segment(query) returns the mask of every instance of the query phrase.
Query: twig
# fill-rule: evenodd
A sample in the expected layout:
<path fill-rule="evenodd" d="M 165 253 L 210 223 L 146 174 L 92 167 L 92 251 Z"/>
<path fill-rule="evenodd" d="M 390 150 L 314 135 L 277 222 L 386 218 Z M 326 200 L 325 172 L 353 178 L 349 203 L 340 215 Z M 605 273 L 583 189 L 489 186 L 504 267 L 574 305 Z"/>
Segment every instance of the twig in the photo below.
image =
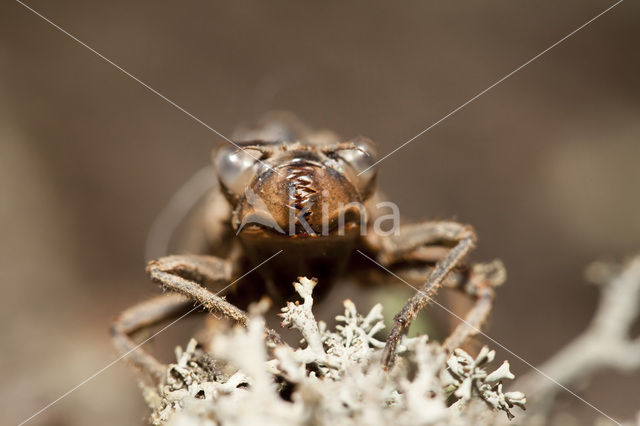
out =
<path fill-rule="evenodd" d="M 600 301 L 590 326 L 580 335 L 540 367 L 540 369 L 563 385 L 569 386 L 602 370 L 611 369 L 626 372 L 640 369 L 640 338 L 630 339 L 630 329 L 640 313 L 640 254 L 630 260 L 623 266 L 595 262 L 587 270 L 587 278 L 601 287 Z M 550 409 L 560 389 L 557 385 L 535 372 L 531 372 L 516 382 L 514 387 L 527 393 L 530 401 L 527 407 L 531 414 L 544 414 Z"/>

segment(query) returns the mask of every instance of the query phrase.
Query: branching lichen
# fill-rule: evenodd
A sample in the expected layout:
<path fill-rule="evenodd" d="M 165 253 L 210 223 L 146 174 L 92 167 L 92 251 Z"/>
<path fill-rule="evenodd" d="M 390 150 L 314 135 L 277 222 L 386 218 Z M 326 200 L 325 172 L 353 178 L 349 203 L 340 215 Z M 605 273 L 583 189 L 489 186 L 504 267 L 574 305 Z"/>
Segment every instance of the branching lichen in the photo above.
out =
<path fill-rule="evenodd" d="M 600 301 L 591 323 L 585 331 L 538 368 L 554 380 L 553 381 L 533 370 L 516 383 L 517 387 L 526 391 L 532 398 L 531 417 L 546 418 L 556 396 L 563 389 L 557 385 L 571 386 L 590 377 L 595 373 L 605 370 L 614 370 L 628 372 L 640 370 L 640 338 L 631 338 L 631 329 L 640 314 L 640 254 L 628 260 L 624 265 L 599 262 L 591 264 L 587 270 L 587 278 L 599 286 L 601 291 Z"/>
<path fill-rule="evenodd" d="M 177 362 L 168 366 L 166 383 L 156 389 L 146 388 L 145 394 L 152 411 L 151 423 L 184 426 L 200 425 L 259 424 L 380 424 L 467 425 L 494 418 L 500 410 L 512 417 L 511 409 L 515 406 L 524 408 L 525 398 L 521 392 L 502 392 L 502 380 L 513 379 L 507 362 L 492 372 L 486 369 L 496 354 L 485 347 L 475 359 L 459 348 L 448 358 L 439 345 L 429 342 L 426 336 L 403 340 L 399 348 L 403 355 L 391 371 L 386 372 L 381 368 L 380 359 L 384 342 L 375 336 L 384 328 L 381 304 L 376 305 L 365 315 L 360 315 L 351 301 L 344 301 L 344 314 L 337 317 L 338 325 L 330 331 L 325 323 L 316 321 L 312 312 L 314 280 L 301 278 L 294 285 L 303 303 L 289 303 L 281 310 L 282 325 L 298 330 L 303 336 L 300 348 L 285 345 L 267 345 L 264 336 L 265 323 L 262 316 L 254 312 L 246 329 L 238 328 L 215 337 L 207 351 L 198 348 L 195 340 L 191 340 L 184 351 L 176 349 Z"/>
<path fill-rule="evenodd" d="M 511 392 L 503 393 L 502 386 L 502 381 L 506 379 L 513 380 L 515 376 L 510 371 L 509 361 L 504 361 L 501 367 L 488 374 L 484 367 L 495 359 L 495 352 L 484 346 L 475 359 L 461 349 L 456 349 L 453 354 L 447 361 L 448 368 L 441 375 L 448 389 L 458 400 L 455 404 L 459 405 L 466 403 L 476 394 L 494 409 L 502 410 L 506 412 L 509 419 L 514 417 L 510 409 L 517 406 L 523 409 L 526 402 L 525 395 L 521 392 Z"/>

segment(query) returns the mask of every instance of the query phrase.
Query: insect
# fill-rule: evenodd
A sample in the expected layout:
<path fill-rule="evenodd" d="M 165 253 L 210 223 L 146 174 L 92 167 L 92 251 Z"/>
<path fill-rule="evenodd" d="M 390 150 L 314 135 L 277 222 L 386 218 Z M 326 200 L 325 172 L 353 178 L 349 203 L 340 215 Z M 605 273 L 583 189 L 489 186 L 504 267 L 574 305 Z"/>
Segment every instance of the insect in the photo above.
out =
<path fill-rule="evenodd" d="M 493 288 L 504 280 L 504 270 L 500 263 L 468 265 L 464 259 L 477 241 L 472 227 L 451 221 L 426 222 L 400 226 L 392 232 L 383 232 L 374 225 L 382 216 L 376 208 L 384 198 L 376 188 L 375 147 L 370 140 L 360 137 L 344 142 L 331 132 L 310 130 L 288 115 L 276 114 L 267 117 L 256 126 L 238 131 L 234 137 L 241 149 L 227 143 L 214 151 L 213 162 L 218 179 L 202 203 L 200 224 L 191 227 L 200 243 L 199 254 L 172 255 L 150 261 L 146 272 L 169 293 L 135 305 L 121 314 L 112 326 L 114 340 L 121 353 L 131 353 L 130 359 L 144 374 L 160 382 L 166 373 L 163 364 L 148 352 L 136 346 L 133 336 L 136 332 L 189 311 L 196 302 L 205 311 L 228 318 L 241 325 L 246 325 L 248 319 L 243 307 L 265 295 L 277 300 L 291 296 L 291 283 L 299 276 L 317 277 L 319 291 L 326 293 L 341 276 L 352 275 L 364 283 L 387 278 L 390 271 L 415 286 L 416 292 L 396 316 L 386 342 L 382 362 L 384 368 L 392 367 L 397 344 L 420 310 L 428 304 L 442 285 L 462 291 L 475 301 L 462 324 L 458 325 L 442 345 L 451 351 L 477 332 L 490 311 L 494 296 Z M 233 286 L 224 298 L 213 291 L 236 281 L 255 268 L 254 272 Z M 266 330 L 269 339 L 278 342 L 280 337 L 274 330 Z"/>

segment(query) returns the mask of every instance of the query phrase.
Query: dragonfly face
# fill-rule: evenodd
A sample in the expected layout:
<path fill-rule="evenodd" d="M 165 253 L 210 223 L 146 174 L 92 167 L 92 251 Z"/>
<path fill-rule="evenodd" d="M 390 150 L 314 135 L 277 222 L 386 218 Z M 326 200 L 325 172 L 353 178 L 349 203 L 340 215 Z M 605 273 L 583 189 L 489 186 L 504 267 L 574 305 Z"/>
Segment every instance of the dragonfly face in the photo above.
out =
<path fill-rule="evenodd" d="M 367 226 L 367 213 L 364 203 L 375 190 L 375 170 L 371 169 L 359 176 L 360 172 L 375 162 L 374 145 L 363 137 L 352 142 L 326 145 L 305 144 L 300 142 L 285 143 L 246 142 L 241 150 L 225 145 L 214 154 L 214 162 L 220 183 L 233 208 L 231 222 L 234 231 L 241 241 L 249 258 L 259 260 L 281 249 L 284 254 L 263 271 L 269 274 L 269 281 L 286 282 L 314 271 L 326 271 L 321 278 L 329 282 L 340 271 L 353 250 L 358 238 Z M 281 268 L 286 272 L 286 278 L 275 272 Z"/>

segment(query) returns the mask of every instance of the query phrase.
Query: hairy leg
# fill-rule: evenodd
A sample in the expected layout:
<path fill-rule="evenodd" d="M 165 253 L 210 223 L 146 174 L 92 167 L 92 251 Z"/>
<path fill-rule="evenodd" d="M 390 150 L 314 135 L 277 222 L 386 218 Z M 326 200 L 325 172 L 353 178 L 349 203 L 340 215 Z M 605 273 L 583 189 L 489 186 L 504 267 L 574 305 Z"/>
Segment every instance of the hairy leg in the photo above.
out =
<path fill-rule="evenodd" d="M 428 261 L 430 257 L 443 255 L 441 250 L 430 245 L 455 244 L 437 263 L 422 286 L 409 300 L 403 309 L 395 316 L 393 326 L 387 339 L 382 361 L 385 368 L 389 368 L 393 363 L 396 347 L 401 337 L 421 309 L 428 304 L 443 284 L 450 271 L 458 266 L 475 244 L 475 233 L 471 227 L 454 222 L 427 222 L 420 224 L 405 226 L 401 228 L 399 234 L 388 237 L 373 237 L 377 240 L 369 242 L 378 247 L 378 258 L 381 263 L 391 266 L 393 263 L 411 261 Z"/>
<path fill-rule="evenodd" d="M 229 261 L 212 256 L 196 255 L 180 255 L 166 257 L 148 263 L 147 272 L 153 280 L 161 285 L 163 289 L 179 293 L 188 297 L 208 311 L 215 314 L 221 314 L 244 326 L 248 324 L 248 318 L 245 312 L 209 290 L 200 283 L 211 285 L 226 283 L 231 280 L 231 267 Z"/>
<path fill-rule="evenodd" d="M 207 289 L 200 283 L 214 285 L 229 282 L 231 275 L 230 261 L 210 256 L 186 256 L 168 256 L 148 264 L 147 271 L 153 280 L 161 284 L 163 288 L 179 294 L 163 295 L 135 305 L 122 313 L 112 325 L 112 334 L 116 346 L 121 353 L 129 355 L 134 365 L 142 371 L 145 379 L 151 379 L 151 383 L 158 383 L 164 380 L 165 370 L 163 364 L 139 346 L 131 337 L 133 333 L 171 318 L 179 318 L 180 314 L 187 313 L 201 307 L 213 313 L 221 314 L 246 327 L 248 320 L 247 315 L 241 310 Z"/>
<path fill-rule="evenodd" d="M 442 286 L 462 293 L 473 301 L 473 305 L 463 318 L 455 316 L 462 321 L 446 339 L 441 346 L 449 353 L 456 348 L 461 347 L 467 340 L 480 332 L 482 326 L 489 316 L 495 295 L 494 288 L 504 283 L 506 279 L 506 271 L 501 261 L 495 260 L 491 262 L 474 264 L 470 267 L 458 268 L 448 274 L 444 280 Z M 413 264 L 392 268 L 393 273 L 400 277 L 404 282 L 416 287 L 421 286 L 424 281 L 424 277 L 429 275 L 433 270 L 433 265 L 412 263 Z M 380 282 L 388 282 L 388 275 L 380 270 Z"/>
<path fill-rule="evenodd" d="M 124 356 L 128 356 L 131 363 L 140 370 L 144 378 L 154 384 L 160 383 L 165 378 L 165 369 L 163 364 L 145 350 L 137 343 L 131 337 L 135 332 L 154 325 L 168 319 L 178 317 L 189 311 L 193 304 L 189 299 L 177 294 L 168 294 L 155 297 L 132 306 L 120 314 L 111 326 L 111 332 L 114 343 L 119 352 Z"/>
<path fill-rule="evenodd" d="M 493 302 L 495 295 L 494 288 L 504 283 L 506 279 L 506 271 L 501 261 L 497 260 L 484 264 L 477 264 L 472 267 L 468 280 L 455 288 L 462 291 L 474 300 L 474 304 L 467 313 L 462 321 L 447 338 L 442 345 L 446 352 L 450 353 L 455 349 L 463 345 L 463 343 L 473 336 L 479 333 L 483 324 L 487 319 L 491 311 Z"/>
<path fill-rule="evenodd" d="M 219 314 L 243 326 L 248 326 L 248 315 L 241 309 L 230 303 L 218 294 L 232 285 L 241 278 L 231 281 L 233 274 L 233 261 L 205 255 L 176 255 L 166 257 L 150 262 L 147 267 L 147 271 L 153 280 L 161 285 L 164 289 L 182 294 L 188 297 L 198 305 L 213 314 Z M 265 329 L 266 339 L 270 344 L 282 344 L 283 340 L 275 330 Z M 218 292 L 214 293 L 199 283 L 217 287 L 224 285 Z"/>

